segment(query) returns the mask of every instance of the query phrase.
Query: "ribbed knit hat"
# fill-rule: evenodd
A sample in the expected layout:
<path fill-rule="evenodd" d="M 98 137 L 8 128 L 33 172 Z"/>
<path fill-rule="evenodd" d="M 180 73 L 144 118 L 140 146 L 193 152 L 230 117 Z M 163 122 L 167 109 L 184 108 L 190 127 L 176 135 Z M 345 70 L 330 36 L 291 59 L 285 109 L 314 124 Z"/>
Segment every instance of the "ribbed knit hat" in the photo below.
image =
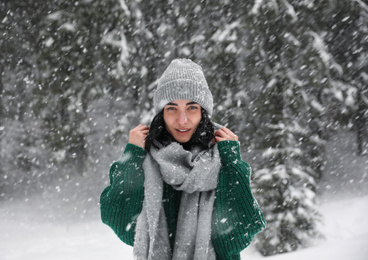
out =
<path fill-rule="evenodd" d="M 169 102 L 176 100 L 190 100 L 195 102 L 205 109 L 211 117 L 213 110 L 213 98 L 203 73 L 202 69 L 199 65 L 188 59 L 174 59 L 164 72 L 158 82 L 157 90 L 154 94 L 154 108 L 157 115 Z"/>

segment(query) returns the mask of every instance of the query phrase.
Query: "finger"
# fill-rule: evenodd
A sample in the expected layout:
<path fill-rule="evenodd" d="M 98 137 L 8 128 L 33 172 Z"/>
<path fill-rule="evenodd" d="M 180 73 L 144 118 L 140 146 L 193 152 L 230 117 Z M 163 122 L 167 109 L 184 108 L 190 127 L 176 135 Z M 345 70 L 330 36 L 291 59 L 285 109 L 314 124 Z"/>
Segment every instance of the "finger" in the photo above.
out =
<path fill-rule="evenodd" d="M 222 128 L 224 129 L 222 129 L 231 140 L 239 141 L 238 140 L 238 136 L 233 132 L 229 129 L 225 127 Z"/>
<path fill-rule="evenodd" d="M 229 138 L 233 135 L 229 134 L 229 132 L 222 128 L 218 130 L 215 134 L 215 136 L 218 136 L 224 138 Z"/>
<path fill-rule="evenodd" d="M 218 136 L 215 136 L 215 141 L 218 142 L 219 142 L 224 140 L 225 139 Z"/>
<path fill-rule="evenodd" d="M 136 129 L 148 129 L 150 128 L 146 125 L 143 125 L 141 124 L 137 126 Z"/>
<path fill-rule="evenodd" d="M 224 137 L 224 138 L 227 137 L 227 138 L 233 136 L 233 133 L 229 130 L 226 128 L 224 127 L 218 130 L 218 135 Z"/>
<path fill-rule="evenodd" d="M 228 135 L 233 136 L 234 134 L 231 130 L 225 127 L 222 127 L 221 130 L 223 131 Z"/>
<path fill-rule="evenodd" d="M 143 131 L 141 133 L 145 138 L 149 133 L 149 131 L 147 130 Z"/>
<path fill-rule="evenodd" d="M 219 129 L 215 132 L 215 135 L 219 135 L 220 136 L 226 134 L 226 132 L 221 128 Z"/>
<path fill-rule="evenodd" d="M 215 137 L 216 141 L 221 140 L 226 140 L 226 137 L 222 135 L 216 135 Z"/>
<path fill-rule="evenodd" d="M 216 136 L 220 136 L 221 135 L 219 130 L 218 130 L 216 131 L 215 131 L 214 135 Z"/>
<path fill-rule="evenodd" d="M 136 134 L 142 133 L 146 134 L 147 133 L 148 135 L 149 129 L 148 127 L 137 126 L 137 127 L 131 130 L 131 133 L 135 134 L 133 133 L 137 133 Z"/>
<path fill-rule="evenodd" d="M 238 136 L 233 133 L 232 131 L 226 128 L 221 128 L 215 132 L 215 135 L 216 141 L 220 141 L 231 140 L 238 141 Z"/>

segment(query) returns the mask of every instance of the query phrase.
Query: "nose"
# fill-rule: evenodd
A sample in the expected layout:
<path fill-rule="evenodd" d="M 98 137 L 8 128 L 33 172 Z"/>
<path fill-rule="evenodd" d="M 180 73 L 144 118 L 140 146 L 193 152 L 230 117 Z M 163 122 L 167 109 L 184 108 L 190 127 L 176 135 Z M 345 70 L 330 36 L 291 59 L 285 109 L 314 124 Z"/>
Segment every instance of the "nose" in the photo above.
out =
<path fill-rule="evenodd" d="M 179 125 L 183 125 L 188 122 L 188 120 L 187 116 L 185 112 L 180 112 L 178 116 L 178 121 Z"/>

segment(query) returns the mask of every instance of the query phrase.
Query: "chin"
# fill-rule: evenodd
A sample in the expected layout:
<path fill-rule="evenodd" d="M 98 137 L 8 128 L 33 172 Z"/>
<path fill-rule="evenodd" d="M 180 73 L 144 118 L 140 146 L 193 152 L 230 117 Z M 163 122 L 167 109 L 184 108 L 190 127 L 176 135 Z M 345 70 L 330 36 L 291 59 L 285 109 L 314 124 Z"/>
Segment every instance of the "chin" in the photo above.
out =
<path fill-rule="evenodd" d="M 180 143 L 186 143 L 190 141 L 190 137 L 189 139 L 187 138 L 176 138 L 174 137 L 175 140 Z"/>
<path fill-rule="evenodd" d="M 174 131 L 168 131 L 175 140 L 179 143 L 186 143 L 190 141 L 193 135 L 193 131 L 190 132 L 186 134 L 179 134 Z"/>

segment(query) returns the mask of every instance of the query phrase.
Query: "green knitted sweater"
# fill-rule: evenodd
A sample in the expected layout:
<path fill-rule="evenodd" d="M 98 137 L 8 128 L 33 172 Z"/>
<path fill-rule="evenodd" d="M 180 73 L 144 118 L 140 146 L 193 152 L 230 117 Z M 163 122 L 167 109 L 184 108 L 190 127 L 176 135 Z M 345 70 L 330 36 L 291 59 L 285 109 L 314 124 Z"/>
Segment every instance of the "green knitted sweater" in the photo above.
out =
<path fill-rule="evenodd" d="M 240 260 L 240 252 L 249 245 L 256 234 L 265 228 L 266 224 L 262 213 L 251 192 L 249 179 L 251 170 L 248 164 L 241 160 L 239 143 L 235 141 L 223 141 L 218 143 L 222 166 L 220 171 L 213 214 L 211 239 L 217 255 L 217 260 Z M 102 192 L 100 200 L 101 217 L 103 222 L 111 227 L 120 239 L 128 245 L 134 246 L 134 240 L 136 220 L 141 211 L 144 197 L 144 175 L 142 165 L 146 153 L 145 149 L 128 143 L 121 158 L 110 167 L 110 185 Z M 170 242 L 172 247 L 175 240 L 176 225 L 181 195 L 181 191 L 174 190 L 170 185 L 164 184 L 163 202 L 170 234 Z"/>

